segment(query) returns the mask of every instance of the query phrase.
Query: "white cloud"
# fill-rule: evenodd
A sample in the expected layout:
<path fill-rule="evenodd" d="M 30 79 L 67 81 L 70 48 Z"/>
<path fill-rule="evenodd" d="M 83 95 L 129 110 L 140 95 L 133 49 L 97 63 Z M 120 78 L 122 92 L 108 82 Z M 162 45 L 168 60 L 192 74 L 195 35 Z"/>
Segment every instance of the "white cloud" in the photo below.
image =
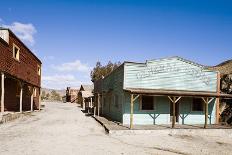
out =
<path fill-rule="evenodd" d="M 21 39 L 26 42 L 27 42 L 31 45 L 33 46 L 35 42 L 34 38 L 34 34 L 37 32 L 35 27 L 30 23 L 26 24 L 18 22 L 15 22 L 9 25 L 5 25 L 3 24 L 2 26 L 10 29 Z"/>
<path fill-rule="evenodd" d="M 71 72 L 75 71 L 89 73 L 91 69 L 92 68 L 87 65 L 89 64 L 84 64 L 79 60 L 77 60 L 73 62 L 64 63 L 60 65 L 52 65 L 52 68 L 58 71 L 65 72 Z"/>
<path fill-rule="evenodd" d="M 68 86 L 80 86 L 81 82 L 72 75 L 52 75 L 50 76 L 43 76 L 42 79 L 42 87 L 47 88 L 60 89 L 64 89 Z"/>
<path fill-rule="evenodd" d="M 54 60 L 56 58 L 53 56 L 46 56 L 42 59 L 47 60 Z"/>

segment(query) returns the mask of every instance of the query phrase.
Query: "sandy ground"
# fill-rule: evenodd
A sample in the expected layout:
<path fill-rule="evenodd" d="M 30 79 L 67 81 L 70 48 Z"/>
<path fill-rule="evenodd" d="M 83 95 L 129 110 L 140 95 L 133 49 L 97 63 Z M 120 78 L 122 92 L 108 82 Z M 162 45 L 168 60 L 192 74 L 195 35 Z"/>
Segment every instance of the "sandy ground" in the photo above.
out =
<path fill-rule="evenodd" d="M 129 154 L 133 155 L 152 154 L 226 154 L 232 154 L 232 130 L 223 130 L 219 134 L 218 132 L 207 134 L 203 133 L 201 134 L 193 132 L 177 132 L 157 131 L 157 134 L 133 135 L 107 135 L 101 125 L 100 125 L 91 117 L 86 116 L 81 111 L 81 109 L 74 104 L 54 103 L 46 103 L 45 109 L 40 112 L 34 112 L 31 116 L 27 116 L 19 119 L 12 122 L 0 125 L 0 155 L 52 155 L 93 154 L 97 155 L 110 154 Z"/>

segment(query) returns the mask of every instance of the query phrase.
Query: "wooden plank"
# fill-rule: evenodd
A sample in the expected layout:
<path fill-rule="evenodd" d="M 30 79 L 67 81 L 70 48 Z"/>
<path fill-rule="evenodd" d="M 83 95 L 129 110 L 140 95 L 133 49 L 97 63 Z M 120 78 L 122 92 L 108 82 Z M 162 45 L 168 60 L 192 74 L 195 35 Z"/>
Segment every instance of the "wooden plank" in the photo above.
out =
<path fill-rule="evenodd" d="M 4 73 L 1 73 L 1 113 L 4 113 L 4 98 L 5 94 L 4 96 L 5 90 L 5 86 L 4 85 L 5 81 L 4 83 L 5 78 Z"/>
<path fill-rule="evenodd" d="M 131 94 L 131 98 L 130 109 L 130 129 L 134 128 L 133 127 L 133 113 L 134 105 L 133 100 L 134 102 L 133 94 Z"/>
<path fill-rule="evenodd" d="M 205 123 L 204 128 L 207 128 L 208 120 L 208 105 L 209 101 L 207 97 L 206 99 L 205 106 Z"/>

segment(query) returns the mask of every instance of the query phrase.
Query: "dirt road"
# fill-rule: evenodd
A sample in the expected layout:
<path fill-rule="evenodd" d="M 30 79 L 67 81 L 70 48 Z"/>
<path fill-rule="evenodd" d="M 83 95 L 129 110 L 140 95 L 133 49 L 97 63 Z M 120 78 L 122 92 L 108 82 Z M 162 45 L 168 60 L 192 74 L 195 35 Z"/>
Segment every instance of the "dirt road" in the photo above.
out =
<path fill-rule="evenodd" d="M 91 117 L 86 116 L 81 112 L 81 108 L 74 104 L 54 103 L 46 103 L 45 109 L 40 112 L 35 112 L 30 116 L 24 117 L 9 123 L 0 125 L 0 155 L 63 155 L 92 154 L 97 155 L 110 154 L 108 155 L 117 154 L 129 154 L 133 155 L 140 154 L 200 154 L 232 154 L 232 138 L 228 136 L 223 138 L 222 136 L 217 134 L 213 136 L 184 135 L 173 133 L 168 135 L 163 133 L 152 135 L 133 135 L 111 136 L 107 135 L 101 125 L 100 125 Z"/>

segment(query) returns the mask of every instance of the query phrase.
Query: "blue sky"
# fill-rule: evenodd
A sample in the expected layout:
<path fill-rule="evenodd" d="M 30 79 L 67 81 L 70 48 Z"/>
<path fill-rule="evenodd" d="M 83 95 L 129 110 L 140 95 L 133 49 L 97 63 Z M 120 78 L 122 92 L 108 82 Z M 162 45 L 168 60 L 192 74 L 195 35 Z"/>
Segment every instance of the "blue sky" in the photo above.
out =
<path fill-rule="evenodd" d="M 113 0 L 86 0 L 82 1 L 54 0 L 26 0 L 14 1 L 9 0 L 7 1 L 2 1 L 0 7 L 1 12 L 0 17 L 0 25 L 9 27 L 15 31 L 29 47 L 43 61 L 43 87 L 61 89 L 70 86 L 78 87 L 82 83 L 90 83 L 89 72 L 98 60 L 104 63 L 108 61 L 134 61 L 143 62 L 148 59 L 162 58 L 168 56 L 180 56 L 197 62 L 206 65 L 215 65 L 232 57 L 232 2 L 221 0 L 181 0 L 177 1 L 173 0 Z"/>

